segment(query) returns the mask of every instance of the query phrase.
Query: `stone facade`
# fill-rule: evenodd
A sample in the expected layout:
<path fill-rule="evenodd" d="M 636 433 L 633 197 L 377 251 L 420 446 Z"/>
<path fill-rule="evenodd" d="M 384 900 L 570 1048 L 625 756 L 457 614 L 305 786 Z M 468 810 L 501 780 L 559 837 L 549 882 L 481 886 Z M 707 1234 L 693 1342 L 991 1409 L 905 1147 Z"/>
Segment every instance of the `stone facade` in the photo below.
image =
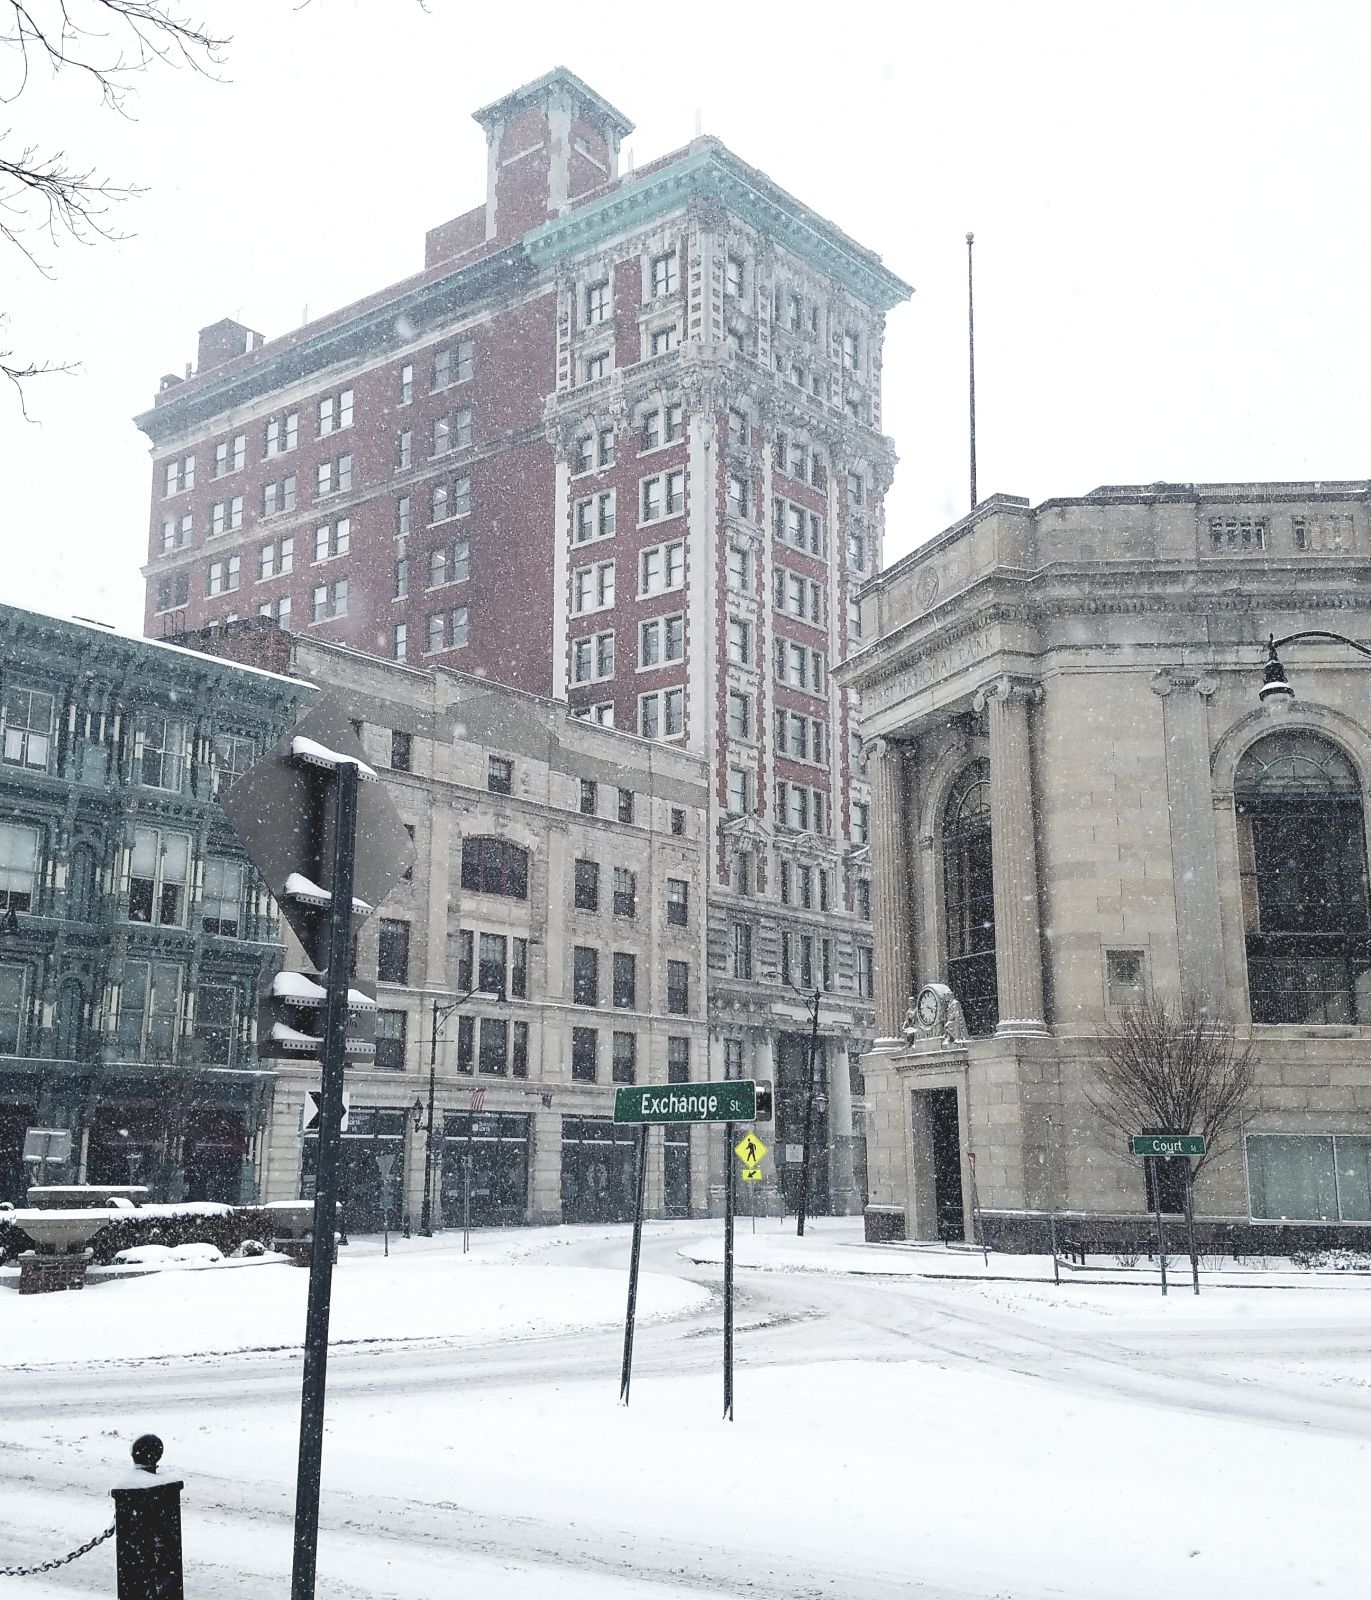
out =
<path fill-rule="evenodd" d="M 1087 1095 L 1100 1063 L 1099 1026 L 1138 996 L 1183 997 L 1221 1016 L 1257 1048 L 1257 1087 L 1240 1132 L 1201 1171 L 1195 1202 L 1210 1217 L 1348 1225 L 1371 1217 L 1371 1066 L 1371 951 L 1366 940 L 1366 799 L 1371 760 L 1368 662 L 1343 643 L 1318 638 L 1291 643 L 1284 657 L 1297 697 L 1259 704 L 1267 635 L 1366 632 L 1371 486 L 1363 483 L 1113 487 L 1038 506 L 1000 495 L 868 584 L 861 601 L 866 646 L 838 672 L 861 693 L 873 782 L 879 1044 L 863 1060 L 873 1226 L 925 1237 L 971 1236 L 974 1210 L 1142 1214 L 1146 1205 L 1143 1169 L 1101 1125 Z M 947 983 L 970 1024 L 908 1022 L 912 998 L 928 983 Z"/>

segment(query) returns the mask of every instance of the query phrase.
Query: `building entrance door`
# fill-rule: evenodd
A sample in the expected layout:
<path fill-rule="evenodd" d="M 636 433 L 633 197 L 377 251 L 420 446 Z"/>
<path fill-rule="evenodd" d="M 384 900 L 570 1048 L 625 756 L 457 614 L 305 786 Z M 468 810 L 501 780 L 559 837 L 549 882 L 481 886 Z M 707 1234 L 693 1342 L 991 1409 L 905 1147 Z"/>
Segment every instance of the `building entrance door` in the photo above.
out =
<path fill-rule="evenodd" d="M 930 1090 L 926 1096 L 931 1151 L 934 1198 L 938 1236 L 943 1242 L 964 1241 L 965 1232 L 957 1094 L 955 1087 Z"/>
<path fill-rule="evenodd" d="M 607 1119 L 563 1117 L 561 1175 L 563 1222 L 587 1223 L 631 1221 L 634 1213 L 636 1129 L 628 1126 L 617 1126 Z"/>

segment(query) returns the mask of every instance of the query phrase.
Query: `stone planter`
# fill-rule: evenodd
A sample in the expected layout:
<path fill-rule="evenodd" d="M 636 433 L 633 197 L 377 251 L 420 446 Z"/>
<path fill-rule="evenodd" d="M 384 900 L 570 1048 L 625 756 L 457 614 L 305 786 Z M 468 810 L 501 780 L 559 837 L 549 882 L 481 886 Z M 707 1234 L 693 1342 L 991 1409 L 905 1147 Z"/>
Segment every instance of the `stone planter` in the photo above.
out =
<path fill-rule="evenodd" d="M 88 1248 L 79 1252 L 60 1254 L 40 1254 L 36 1251 L 23 1252 L 19 1257 L 20 1271 L 19 1294 L 24 1295 L 84 1289 L 87 1268 L 93 1252 Z"/>

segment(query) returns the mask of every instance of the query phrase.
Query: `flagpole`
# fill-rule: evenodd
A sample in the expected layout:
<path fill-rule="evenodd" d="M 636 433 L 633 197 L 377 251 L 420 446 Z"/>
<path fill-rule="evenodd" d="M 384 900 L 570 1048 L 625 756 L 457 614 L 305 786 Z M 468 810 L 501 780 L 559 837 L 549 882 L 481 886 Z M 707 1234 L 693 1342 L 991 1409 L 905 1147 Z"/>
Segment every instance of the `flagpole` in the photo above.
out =
<path fill-rule="evenodd" d="M 975 387 L 974 331 L 973 233 L 969 232 L 965 235 L 967 252 L 969 385 L 970 509 L 974 511 L 978 503 L 976 453 L 976 410 Z"/>

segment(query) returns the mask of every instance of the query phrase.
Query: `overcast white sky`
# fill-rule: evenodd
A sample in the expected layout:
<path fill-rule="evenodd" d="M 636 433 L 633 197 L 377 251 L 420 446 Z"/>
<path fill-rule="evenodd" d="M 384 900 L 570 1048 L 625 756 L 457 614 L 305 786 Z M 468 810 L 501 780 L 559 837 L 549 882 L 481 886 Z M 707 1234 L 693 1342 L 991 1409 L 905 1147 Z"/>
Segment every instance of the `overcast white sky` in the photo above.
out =
<path fill-rule="evenodd" d="M 79 373 L 29 384 L 30 425 L 0 391 L 0 600 L 139 626 L 149 495 L 148 447 L 129 419 L 150 404 L 159 375 L 193 359 L 197 328 L 227 314 L 273 336 L 419 268 L 425 229 L 484 198 L 485 140 L 469 112 L 560 62 L 637 122 L 629 143 L 640 163 L 687 142 L 699 111 L 704 128 L 871 248 L 917 289 L 912 303 L 891 313 L 885 359 L 885 422 L 903 461 L 889 503 L 888 561 L 924 541 L 967 510 L 964 232 L 976 231 L 980 489 L 1045 499 L 1115 482 L 1368 477 L 1371 221 L 1365 79 L 1371 12 L 1363 3 L 981 3 L 707 4 L 697 8 L 430 0 L 427 15 L 408 0 L 186 0 L 196 13 L 235 35 L 223 83 L 161 70 L 143 77 L 132 123 L 111 116 L 76 78 L 37 87 L 6 109 L 17 139 L 47 141 L 149 191 L 120 210 L 126 242 L 45 251 L 56 277 L 45 282 L 12 251 L 0 254 L 0 307 L 13 313 L 0 349 L 80 363 Z"/>

